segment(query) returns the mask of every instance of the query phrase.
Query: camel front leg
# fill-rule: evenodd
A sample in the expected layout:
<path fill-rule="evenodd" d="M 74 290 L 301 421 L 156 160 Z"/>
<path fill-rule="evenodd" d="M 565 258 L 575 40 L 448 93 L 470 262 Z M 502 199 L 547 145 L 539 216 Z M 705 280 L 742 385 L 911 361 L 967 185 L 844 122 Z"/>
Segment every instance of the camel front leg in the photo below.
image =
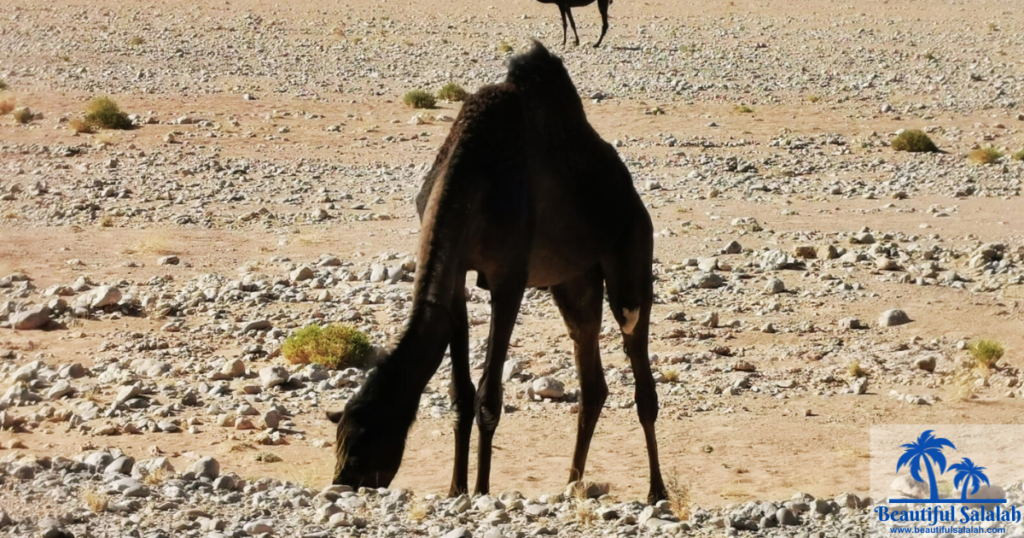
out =
<path fill-rule="evenodd" d="M 450 395 L 456 412 L 456 419 L 454 424 L 455 442 L 455 452 L 453 474 L 448 496 L 454 497 L 468 492 L 468 463 L 472 428 L 475 411 L 474 404 L 476 390 L 472 382 L 470 371 L 468 342 L 469 331 L 464 278 L 456 283 L 454 296 L 451 307 L 453 322 L 453 330 L 450 346 L 450 352 L 452 367 L 452 375 Z"/>
<path fill-rule="evenodd" d="M 492 452 L 492 441 L 502 413 L 503 394 L 502 381 L 503 364 L 506 359 L 510 340 L 525 289 L 526 281 L 526 272 L 525 268 L 514 275 L 507 275 L 498 282 L 489 275 L 487 279 L 491 289 L 491 323 L 484 372 L 480 380 L 476 396 L 476 416 L 479 433 L 478 470 L 475 492 L 479 494 L 487 494 L 489 490 L 489 480 Z"/>

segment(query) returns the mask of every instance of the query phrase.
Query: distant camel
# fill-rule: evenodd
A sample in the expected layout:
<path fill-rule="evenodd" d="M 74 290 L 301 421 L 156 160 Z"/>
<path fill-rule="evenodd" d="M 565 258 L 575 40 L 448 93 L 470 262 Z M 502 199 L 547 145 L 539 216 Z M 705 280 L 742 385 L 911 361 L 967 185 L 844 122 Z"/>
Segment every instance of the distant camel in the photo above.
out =
<path fill-rule="evenodd" d="M 538 0 L 539 2 L 547 4 L 555 4 L 559 7 L 561 14 L 563 29 L 563 47 L 566 43 L 567 35 L 566 20 L 567 16 L 573 30 L 575 39 L 575 45 L 579 46 L 579 39 L 574 20 L 571 11 L 571 7 L 581 7 L 592 4 L 595 0 Z M 599 47 L 608 29 L 608 8 L 613 0 L 597 0 L 598 6 L 602 19 L 602 29 L 600 37 L 594 47 Z"/>
<path fill-rule="evenodd" d="M 532 50 L 511 60 L 505 82 L 484 87 L 467 99 L 426 178 L 416 201 L 421 220 L 421 235 L 410 324 L 394 351 L 369 373 L 366 382 L 341 412 L 328 412 L 329 419 L 338 424 L 334 483 L 358 487 L 387 487 L 399 469 L 409 429 L 415 419 L 421 395 L 450 345 L 453 405 L 456 411 L 454 470 L 449 495 L 466 493 L 472 419 L 476 416 L 480 434 L 476 493 L 488 493 L 493 437 L 502 412 L 502 370 L 525 287 L 549 287 L 574 343 L 581 394 L 576 445 L 568 480 L 581 480 L 591 440 L 608 392 L 598 350 L 605 285 L 612 313 L 620 328 L 635 378 L 635 402 L 645 437 L 650 469 L 650 502 L 667 498 L 659 467 L 655 426 L 659 403 L 648 357 L 648 336 L 652 297 L 653 229 L 651 219 L 634 187 L 630 173 L 611 145 L 603 141 L 586 119 L 581 99 L 560 59 L 536 42 Z M 491 292 L 491 322 L 484 371 L 476 390 L 470 376 L 466 290 L 467 269 L 478 272 L 477 285 Z"/>

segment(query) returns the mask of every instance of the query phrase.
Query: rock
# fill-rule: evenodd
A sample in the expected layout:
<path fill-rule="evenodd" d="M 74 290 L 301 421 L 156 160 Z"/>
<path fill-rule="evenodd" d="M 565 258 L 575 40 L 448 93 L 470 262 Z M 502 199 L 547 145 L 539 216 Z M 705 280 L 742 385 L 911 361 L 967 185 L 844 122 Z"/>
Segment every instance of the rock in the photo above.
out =
<path fill-rule="evenodd" d="M 929 372 L 934 372 L 936 365 L 937 360 L 935 356 L 930 356 L 916 359 L 914 363 L 916 368 Z"/>
<path fill-rule="evenodd" d="M 718 259 L 714 257 L 704 258 L 699 260 L 697 266 L 700 271 L 706 272 L 710 272 L 715 271 L 718 267 Z"/>
<path fill-rule="evenodd" d="M 387 279 L 388 275 L 388 271 L 386 267 L 380 264 L 376 264 L 371 267 L 370 282 L 383 282 Z"/>
<path fill-rule="evenodd" d="M 716 312 L 711 312 L 705 315 L 704 315 L 700 322 L 700 325 L 705 327 L 712 328 L 717 328 L 719 325 L 719 314 Z"/>
<path fill-rule="evenodd" d="M 982 484 L 976 493 L 970 493 L 970 489 L 968 489 L 967 499 L 1007 499 L 1007 494 L 1003 487 L 995 485 L 990 485 Z M 994 503 L 966 503 L 965 506 L 969 508 L 985 508 L 990 510 L 994 505 Z M 958 490 L 957 497 L 961 495 L 962 490 Z M 968 487 L 966 485 L 962 487 Z"/>
<path fill-rule="evenodd" d="M 819 245 L 816 250 L 816 257 L 819 259 L 828 260 L 835 259 L 839 257 L 839 253 L 835 246 L 831 245 Z"/>
<path fill-rule="evenodd" d="M 79 296 L 76 302 L 85 305 L 91 309 L 98 309 L 117 304 L 122 298 L 122 293 L 117 287 L 111 286 L 99 286 Z"/>
<path fill-rule="evenodd" d="M 503 383 L 511 380 L 515 376 L 522 372 L 522 366 L 520 361 L 515 359 L 509 359 L 504 363 L 503 368 L 502 379 Z"/>
<path fill-rule="evenodd" d="M 853 235 L 850 239 L 850 243 L 863 245 L 874 244 L 876 241 L 873 235 L 869 232 L 863 232 Z"/>
<path fill-rule="evenodd" d="M 864 328 L 861 322 L 858 318 L 841 318 L 838 323 L 838 327 L 843 330 L 853 330 L 860 329 Z"/>
<path fill-rule="evenodd" d="M 192 465 L 190 470 L 198 477 L 207 477 L 211 479 L 214 479 L 218 477 L 220 473 L 220 469 L 219 464 L 216 459 L 208 456 L 199 459 Z"/>
<path fill-rule="evenodd" d="M 772 271 L 802 267 L 802 262 L 780 250 L 770 250 L 762 254 L 760 262 L 761 269 Z"/>
<path fill-rule="evenodd" d="M 878 269 L 883 270 L 893 271 L 897 271 L 902 270 L 900 266 L 895 260 L 888 258 L 884 257 L 880 257 L 875 259 L 875 264 Z"/>
<path fill-rule="evenodd" d="M 532 387 L 534 394 L 542 398 L 558 399 L 564 396 L 564 385 L 556 379 L 551 377 L 542 377 L 533 381 Z"/>
<path fill-rule="evenodd" d="M 303 266 L 296 269 L 290 273 L 290 279 L 296 282 L 304 281 L 312 279 L 315 275 L 314 270 L 307 266 Z"/>
<path fill-rule="evenodd" d="M 19 330 L 41 330 L 51 323 L 51 311 L 49 307 L 43 305 L 31 308 L 27 310 L 15 313 L 11 315 L 9 321 L 14 329 Z"/>
<path fill-rule="evenodd" d="M 47 392 L 45 396 L 46 400 L 57 400 L 75 392 L 70 383 L 66 380 L 60 380 L 51 387 Z"/>
<path fill-rule="evenodd" d="M 787 508 L 781 508 L 776 511 L 776 518 L 779 524 L 783 526 L 794 526 L 799 524 L 799 521 L 795 515 Z"/>
<path fill-rule="evenodd" d="M 264 424 L 266 429 L 272 429 L 276 430 L 281 422 L 281 415 L 279 411 L 272 409 L 263 414 L 263 418 Z"/>
<path fill-rule="evenodd" d="M 158 259 L 158 265 L 179 265 L 180 261 L 179 257 L 174 255 L 166 255 L 168 256 L 163 256 Z"/>
<path fill-rule="evenodd" d="M 716 273 L 700 273 L 693 278 L 692 282 L 695 287 L 703 289 L 712 289 L 722 287 L 725 283 L 724 279 Z"/>
<path fill-rule="evenodd" d="M 866 394 L 868 387 L 868 377 L 859 377 L 850 382 L 850 387 L 853 391 L 855 395 L 861 395 Z"/>
<path fill-rule="evenodd" d="M 610 483 L 604 482 L 579 482 L 575 481 L 568 484 L 565 491 L 566 498 L 573 498 L 596 499 L 610 492 Z"/>
<path fill-rule="evenodd" d="M 243 529 L 248 535 L 255 536 L 268 533 L 271 534 L 274 532 L 273 521 L 268 519 L 259 519 L 261 520 L 252 521 L 244 525 Z"/>
<path fill-rule="evenodd" d="M 259 375 L 262 386 L 267 389 L 287 383 L 290 377 L 288 370 L 282 366 L 269 366 L 259 370 Z"/>
<path fill-rule="evenodd" d="M 269 320 L 263 319 L 261 320 L 256 320 L 248 322 L 242 327 L 242 332 L 246 333 L 252 331 L 264 331 L 269 330 L 274 327 Z"/>
<path fill-rule="evenodd" d="M 219 373 L 226 378 L 231 379 L 243 376 L 245 375 L 246 369 L 244 362 L 239 359 L 228 360 L 222 367 Z"/>
<path fill-rule="evenodd" d="M 115 397 L 115 402 L 119 403 L 123 403 L 127 401 L 140 395 L 141 393 L 138 385 L 132 385 L 128 386 L 125 386 L 119 389 L 117 394 Z"/>
<path fill-rule="evenodd" d="M 929 488 L 924 482 L 920 482 L 907 475 L 900 475 L 890 484 L 890 489 L 908 498 L 925 498 L 929 496 Z"/>
<path fill-rule="evenodd" d="M 443 535 L 443 538 L 472 538 L 472 533 L 465 528 L 459 527 Z"/>
<path fill-rule="evenodd" d="M 883 312 L 880 316 L 878 323 L 880 327 L 888 327 L 897 326 L 909 323 L 912 321 L 904 311 L 899 309 L 892 309 Z"/>
<path fill-rule="evenodd" d="M 743 249 L 739 243 L 735 241 L 730 241 L 722 250 L 722 254 L 737 254 L 742 253 Z"/>
<path fill-rule="evenodd" d="M 766 284 L 765 288 L 765 292 L 769 294 L 777 294 L 785 292 L 786 288 L 785 284 L 782 280 L 777 278 L 773 278 Z"/>

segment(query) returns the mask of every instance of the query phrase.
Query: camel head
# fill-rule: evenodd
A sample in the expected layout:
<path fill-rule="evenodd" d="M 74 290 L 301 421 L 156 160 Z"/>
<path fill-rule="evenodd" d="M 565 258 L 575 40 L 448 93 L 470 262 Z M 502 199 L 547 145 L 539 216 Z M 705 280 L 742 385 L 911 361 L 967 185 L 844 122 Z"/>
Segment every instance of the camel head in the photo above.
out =
<path fill-rule="evenodd" d="M 335 446 L 336 460 L 333 483 L 347 485 L 355 489 L 362 487 L 388 487 L 397 473 L 403 456 L 406 438 L 411 420 L 406 422 L 398 418 L 385 400 L 372 398 L 372 394 L 364 390 L 351 399 L 344 411 L 327 412 L 328 419 L 337 424 L 336 442 Z"/>

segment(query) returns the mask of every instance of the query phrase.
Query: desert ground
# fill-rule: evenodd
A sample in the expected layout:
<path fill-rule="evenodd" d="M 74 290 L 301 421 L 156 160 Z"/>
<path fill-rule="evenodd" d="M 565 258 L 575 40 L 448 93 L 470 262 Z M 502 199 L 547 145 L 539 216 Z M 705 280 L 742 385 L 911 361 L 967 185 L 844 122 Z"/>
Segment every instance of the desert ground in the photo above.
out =
<path fill-rule="evenodd" d="M 309 536 L 711 535 L 854 536 L 866 532 L 870 427 L 879 424 L 1022 424 L 1024 217 L 1020 199 L 1024 151 L 1024 18 L 1004 0 L 776 0 L 704 2 L 618 0 L 612 4 L 609 35 L 594 49 L 601 26 L 596 4 L 573 10 L 582 45 L 563 47 L 558 9 L 538 2 L 400 1 L 44 2 L 15 0 L 0 5 L 0 100 L 28 109 L 29 121 L 0 116 L 0 525 L 13 535 L 174 536 L 288 535 Z M 586 479 L 609 484 L 610 495 L 590 500 L 562 498 L 574 444 L 578 393 L 572 343 L 547 291 L 528 291 L 513 336 L 491 480 L 494 497 L 447 501 L 453 446 L 448 360 L 431 380 L 391 492 L 332 491 L 334 427 L 323 415 L 351 398 L 366 373 L 290 364 L 279 353 L 284 338 L 309 323 L 352 323 L 383 349 L 396 341 L 408 316 L 420 229 L 413 200 L 462 103 L 439 100 L 433 109 L 414 109 L 402 102 L 405 92 L 457 83 L 469 91 L 503 80 L 509 57 L 527 50 L 535 38 L 564 59 L 593 126 L 622 156 L 655 223 L 655 284 L 650 346 L 661 406 L 657 427 L 663 472 L 673 485 L 675 502 L 643 512 L 648 483 L 646 451 L 633 400 L 633 381 L 617 325 L 606 310 L 601 346 L 609 395 L 591 447 Z M 109 96 L 134 119 L 134 129 L 76 133 L 71 127 L 95 96 Z M 475 380 L 481 372 L 489 315 L 487 291 L 470 286 L 471 350 Z M 909 153 L 891 148 L 898 131 L 924 130 L 943 152 Z M 21 312 L 48 305 L 51 330 L 15 330 Z M 994 365 L 979 365 L 970 345 L 997 340 L 1006 351 Z M 1024 472 L 999 479 L 1019 501 Z M 782 509 L 797 523 L 779 527 Z"/>

